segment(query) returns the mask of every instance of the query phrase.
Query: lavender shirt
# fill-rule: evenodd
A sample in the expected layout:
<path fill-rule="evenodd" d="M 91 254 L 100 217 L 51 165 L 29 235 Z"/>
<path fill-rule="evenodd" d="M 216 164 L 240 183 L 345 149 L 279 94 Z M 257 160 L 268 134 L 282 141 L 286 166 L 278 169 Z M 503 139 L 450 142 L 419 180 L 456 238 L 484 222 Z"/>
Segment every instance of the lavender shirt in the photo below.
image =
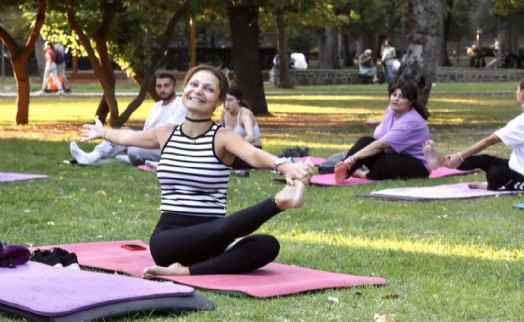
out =
<path fill-rule="evenodd" d="M 423 154 L 423 144 L 430 139 L 430 133 L 429 128 L 425 121 L 416 110 L 412 108 L 400 117 L 396 117 L 393 110 L 388 105 L 382 121 L 375 130 L 374 134 L 374 138 L 381 141 L 390 146 L 384 153 L 393 153 L 406 154 L 422 161 L 425 167 L 430 171 L 431 170 Z"/>

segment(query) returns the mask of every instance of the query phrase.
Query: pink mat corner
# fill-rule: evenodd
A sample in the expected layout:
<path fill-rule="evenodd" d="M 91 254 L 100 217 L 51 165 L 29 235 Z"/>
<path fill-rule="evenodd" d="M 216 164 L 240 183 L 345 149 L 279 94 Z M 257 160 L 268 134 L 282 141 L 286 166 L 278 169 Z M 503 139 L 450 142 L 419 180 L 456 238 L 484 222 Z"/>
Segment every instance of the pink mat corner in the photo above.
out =
<path fill-rule="evenodd" d="M 473 173 L 480 171 L 480 169 L 466 170 L 450 169 L 446 167 L 441 167 L 436 169 L 431 172 L 429 177 L 430 179 L 450 176 L 457 175 L 463 175 Z"/>
<path fill-rule="evenodd" d="M 275 263 L 270 263 L 264 267 L 251 273 L 227 275 L 173 276 L 158 276 L 158 278 L 172 281 L 182 284 L 203 289 L 232 292 L 240 292 L 254 297 L 265 298 L 293 294 L 322 289 L 369 285 L 386 285 L 385 278 L 360 276 L 329 272 L 290 265 Z M 42 250 L 54 247 L 60 247 L 77 254 L 80 265 L 110 271 L 124 272 L 137 277 L 141 277 L 143 269 L 154 264 L 149 252 L 148 245 L 138 240 L 131 240 L 127 241 L 115 241 L 59 245 L 40 247 Z M 148 249 L 144 251 L 132 251 L 124 249 L 120 245 L 129 243 L 140 244 Z"/>
<path fill-rule="evenodd" d="M 315 185 L 328 186 L 348 186 L 366 184 L 374 182 L 373 180 L 350 177 L 345 180 L 343 184 L 337 184 L 335 181 L 335 174 L 333 173 L 327 173 L 329 174 L 314 175 L 311 179 L 311 184 Z"/>
<path fill-rule="evenodd" d="M 311 184 L 315 185 L 326 186 L 349 186 L 367 184 L 375 182 L 377 181 L 352 177 L 347 178 L 342 184 L 337 184 L 335 181 L 335 176 L 333 172 L 328 174 L 316 175 L 312 176 L 311 180 Z M 431 179 L 439 178 L 456 175 L 461 175 L 478 172 L 480 170 L 478 169 L 463 171 L 455 169 L 450 169 L 445 167 L 441 167 L 432 171 L 429 177 Z"/>
<path fill-rule="evenodd" d="M 325 161 L 325 159 L 320 157 L 307 156 L 305 157 L 294 157 L 293 160 L 294 163 L 304 163 L 308 161 L 309 160 L 314 166 L 318 166 Z"/>

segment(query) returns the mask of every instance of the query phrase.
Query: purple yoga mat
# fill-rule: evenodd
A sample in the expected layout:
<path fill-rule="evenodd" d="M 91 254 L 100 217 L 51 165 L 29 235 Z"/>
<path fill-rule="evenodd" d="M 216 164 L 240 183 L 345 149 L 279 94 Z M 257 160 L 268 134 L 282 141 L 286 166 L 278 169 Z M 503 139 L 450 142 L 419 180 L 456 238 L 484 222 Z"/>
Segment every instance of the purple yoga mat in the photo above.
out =
<path fill-rule="evenodd" d="M 456 184 L 450 184 L 427 187 L 413 187 L 386 189 L 372 192 L 369 194 L 358 195 L 361 197 L 365 197 L 390 200 L 406 200 L 415 201 L 453 199 L 469 199 L 474 198 L 495 196 L 509 194 L 521 193 L 521 191 L 511 191 L 501 190 L 495 191 L 480 189 L 471 189 L 468 187 L 468 183 L 458 183 Z"/>
<path fill-rule="evenodd" d="M 24 180 L 39 179 L 44 178 L 48 178 L 48 176 L 47 175 L 35 174 L 13 173 L 9 172 L 0 172 L 0 182 L 8 182 Z"/>
<path fill-rule="evenodd" d="M 10 269 L 0 268 L 0 303 L 15 308 L 43 316 L 59 316 L 81 311 L 99 306 L 139 299 L 148 299 L 185 296 L 191 295 L 195 292 L 193 288 L 172 283 L 164 283 L 146 280 L 120 275 L 51 267 L 47 265 L 30 261 L 26 264 Z"/>
<path fill-rule="evenodd" d="M 219 291 L 241 293 L 260 298 L 265 298 L 323 289 L 370 285 L 386 285 L 386 279 L 379 277 L 358 276 L 311 269 L 290 265 L 271 263 L 264 267 L 251 273 L 228 275 L 173 276 L 158 276 L 158 278 L 169 280 L 199 288 Z M 154 264 L 148 249 L 148 245 L 141 241 L 134 240 L 130 241 L 115 241 L 77 244 L 61 245 L 55 245 L 77 254 L 80 265 L 112 271 L 126 272 L 135 276 L 142 276 L 143 269 Z M 148 250 L 140 251 L 132 251 L 121 248 L 121 244 L 136 244 L 144 246 Z M 55 246 L 46 246 L 41 248 L 50 248 Z"/>
<path fill-rule="evenodd" d="M 349 186 L 365 184 L 372 183 L 376 181 L 371 180 L 352 177 L 347 178 L 342 184 L 337 184 L 335 181 L 335 176 L 333 172 L 329 174 L 315 175 L 311 178 L 311 184 L 315 185 L 326 186 Z M 464 171 L 442 167 L 432 171 L 429 177 L 430 179 L 439 178 L 456 175 L 461 175 L 473 173 L 480 171 L 478 169 L 472 170 Z"/>

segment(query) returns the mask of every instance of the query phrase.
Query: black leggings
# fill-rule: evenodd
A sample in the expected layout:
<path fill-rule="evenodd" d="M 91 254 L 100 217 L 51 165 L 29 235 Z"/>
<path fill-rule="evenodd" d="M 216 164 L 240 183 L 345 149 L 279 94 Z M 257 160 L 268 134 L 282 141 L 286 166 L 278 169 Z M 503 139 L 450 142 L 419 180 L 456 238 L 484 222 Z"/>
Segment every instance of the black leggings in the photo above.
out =
<path fill-rule="evenodd" d="M 371 180 L 401 179 L 420 178 L 427 178 L 430 173 L 422 161 L 408 155 L 396 153 L 386 153 L 382 152 L 382 153 L 362 159 L 357 160 L 355 164 L 348 170 L 348 177 L 351 175 L 364 164 L 369 170 L 369 172 L 366 177 Z M 361 137 L 355 144 L 346 154 L 344 159 L 354 154 L 373 142 L 376 140 L 372 137 Z"/>
<path fill-rule="evenodd" d="M 262 267 L 271 262 L 277 257 L 280 247 L 278 240 L 274 236 L 261 234 L 248 235 L 255 231 L 265 222 L 281 211 L 276 205 L 274 199 L 270 198 L 253 206 L 225 217 L 215 218 L 202 217 L 171 213 L 163 213 L 150 239 L 150 250 L 156 264 L 162 266 L 168 266 L 176 262 L 189 267 L 190 275 L 215 274 L 230 274 L 248 272 Z M 244 237 L 230 249 L 226 251 L 226 249 L 232 242 L 241 237 Z"/>
<path fill-rule="evenodd" d="M 486 172 L 486 177 L 488 184 L 488 190 L 499 190 L 502 186 L 507 190 L 520 191 L 524 191 L 524 176 L 517 172 L 509 168 L 509 160 L 485 154 L 481 155 L 476 155 L 466 158 L 462 164 L 457 168 L 460 170 L 470 170 L 479 168 Z"/>

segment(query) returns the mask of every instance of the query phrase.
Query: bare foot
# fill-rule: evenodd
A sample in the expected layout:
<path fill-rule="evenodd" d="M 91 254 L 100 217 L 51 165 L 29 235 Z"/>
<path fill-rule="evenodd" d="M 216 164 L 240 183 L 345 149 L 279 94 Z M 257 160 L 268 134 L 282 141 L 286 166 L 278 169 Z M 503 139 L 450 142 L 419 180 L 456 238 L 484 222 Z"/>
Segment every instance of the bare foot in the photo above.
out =
<path fill-rule="evenodd" d="M 488 184 L 484 182 L 472 182 L 474 183 L 469 183 L 468 186 L 471 189 L 480 189 L 487 190 L 488 188 Z"/>
<path fill-rule="evenodd" d="M 365 171 L 358 169 L 352 174 L 352 177 L 364 179 L 368 178 L 367 177 L 367 175 L 369 171 Z"/>
<path fill-rule="evenodd" d="M 343 184 L 346 179 L 348 175 L 348 170 L 345 165 L 337 165 L 334 170 L 335 176 L 335 182 L 338 184 Z"/>
<path fill-rule="evenodd" d="M 148 279 L 153 277 L 157 275 L 175 275 L 179 276 L 190 275 L 190 273 L 188 267 L 184 266 L 179 263 L 174 263 L 167 267 L 159 266 L 153 265 L 155 266 L 146 267 L 144 270 L 143 274 L 143 278 Z"/>
<path fill-rule="evenodd" d="M 295 180 L 293 185 L 287 185 L 280 191 L 275 195 L 275 200 L 276 204 L 279 209 L 284 210 L 291 208 L 299 208 L 303 206 L 304 200 L 305 186 L 301 181 Z"/>
<path fill-rule="evenodd" d="M 445 167 L 449 164 L 449 159 L 444 156 L 440 157 L 436 149 L 433 140 L 429 140 L 424 144 L 423 149 L 423 153 L 431 169 L 436 169 L 440 167 Z"/>

